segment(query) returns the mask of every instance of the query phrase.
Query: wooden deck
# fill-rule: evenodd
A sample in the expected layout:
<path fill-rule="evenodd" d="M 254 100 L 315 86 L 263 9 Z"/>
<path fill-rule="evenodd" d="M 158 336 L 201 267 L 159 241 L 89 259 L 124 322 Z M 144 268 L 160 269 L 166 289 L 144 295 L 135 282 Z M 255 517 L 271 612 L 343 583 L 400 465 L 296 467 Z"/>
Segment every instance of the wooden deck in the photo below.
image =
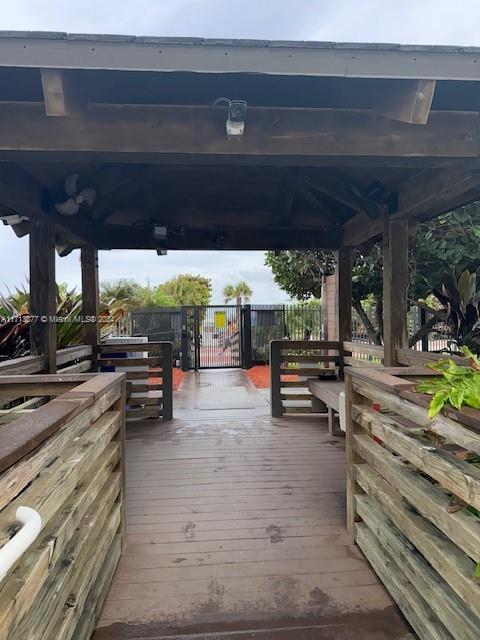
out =
<path fill-rule="evenodd" d="M 407 638 L 410 630 L 358 550 L 350 544 L 345 528 L 344 440 L 327 435 L 326 421 L 316 418 L 270 419 L 266 398 L 254 389 L 241 371 L 190 373 L 175 400 L 176 419 L 168 425 L 153 420 L 129 429 L 127 445 L 127 488 L 128 544 L 117 571 L 94 640 L 149 639 L 180 636 L 184 638 L 243 638 L 346 640 L 398 640 Z M 211 408 L 216 397 L 218 409 Z"/>

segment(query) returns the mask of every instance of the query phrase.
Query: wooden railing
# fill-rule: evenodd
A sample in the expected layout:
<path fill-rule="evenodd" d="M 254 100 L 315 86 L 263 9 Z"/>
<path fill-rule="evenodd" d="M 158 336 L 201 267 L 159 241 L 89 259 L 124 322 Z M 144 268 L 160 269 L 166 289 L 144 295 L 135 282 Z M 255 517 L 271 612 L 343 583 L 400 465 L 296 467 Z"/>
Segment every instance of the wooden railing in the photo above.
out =
<path fill-rule="evenodd" d="M 67 373 L 80 373 L 92 370 L 92 365 L 93 347 L 86 345 L 75 345 L 57 351 L 57 364 L 58 370 Z M 32 356 L 26 356 L 14 359 L 7 360 L 0 362 L 0 375 L 29 374 L 42 373 L 44 369 L 44 360 L 43 356 L 37 355 Z"/>
<path fill-rule="evenodd" d="M 285 414 L 300 413 L 310 413 L 312 396 L 308 389 L 308 378 L 326 375 L 335 377 L 335 366 L 340 367 L 342 359 L 340 353 L 340 344 L 336 341 L 303 341 L 279 340 L 270 342 L 271 408 L 273 417 L 280 417 Z"/>
<path fill-rule="evenodd" d="M 11 546 L 18 543 L 19 507 L 27 507 L 37 512 L 37 536 L 0 581 L 0 637 L 15 640 L 71 639 L 89 640 L 118 561 L 124 539 L 124 498 L 125 375 L 119 374 L 61 374 L 54 375 L 0 376 L 0 397 L 11 397 L 12 393 L 28 396 L 55 398 L 28 414 L 12 411 L 8 422 L 0 426 L 0 555 L 4 560 Z"/>
<path fill-rule="evenodd" d="M 96 360 L 97 367 L 101 370 L 109 369 L 117 371 L 125 371 L 127 380 L 127 419 L 162 418 L 169 421 L 172 417 L 173 391 L 173 346 L 171 342 L 150 342 L 142 343 L 102 344 L 98 345 L 98 354 Z M 138 354 L 138 357 L 131 357 L 132 353 Z"/>
<path fill-rule="evenodd" d="M 374 345 L 352 342 L 343 342 L 343 366 L 371 366 L 378 367 L 382 365 L 384 358 L 384 350 L 383 346 Z"/>
<path fill-rule="evenodd" d="M 424 640 L 472 640 L 480 635 L 480 583 L 475 577 L 476 566 L 480 559 L 480 468 L 468 461 L 477 459 L 480 448 L 480 411 L 470 409 L 459 412 L 452 408 L 432 420 L 428 420 L 427 409 L 430 398 L 414 392 L 415 380 L 426 375 L 435 375 L 432 370 L 419 367 L 372 370 L 351 367 L 346 372 L 347 440 L 347 519 L 352 535 L 420 638 Z"/>

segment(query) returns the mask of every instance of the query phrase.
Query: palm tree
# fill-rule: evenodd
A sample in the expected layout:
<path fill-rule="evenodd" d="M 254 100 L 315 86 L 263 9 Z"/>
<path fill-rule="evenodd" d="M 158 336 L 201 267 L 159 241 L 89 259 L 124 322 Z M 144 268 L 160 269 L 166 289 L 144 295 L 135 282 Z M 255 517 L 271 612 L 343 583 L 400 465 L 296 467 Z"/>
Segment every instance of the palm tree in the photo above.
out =
<path fill-rule="evenodd" d="M 223 292 L 224 299 L 226 304 L 235 299 L 236 301 L 236 305 L 239 306 L 250 301 L 251 297 L 253 293 L 251 288 L 246 281 L 240 281 L 236 284 L 228 284 L 224 287 Z"/>

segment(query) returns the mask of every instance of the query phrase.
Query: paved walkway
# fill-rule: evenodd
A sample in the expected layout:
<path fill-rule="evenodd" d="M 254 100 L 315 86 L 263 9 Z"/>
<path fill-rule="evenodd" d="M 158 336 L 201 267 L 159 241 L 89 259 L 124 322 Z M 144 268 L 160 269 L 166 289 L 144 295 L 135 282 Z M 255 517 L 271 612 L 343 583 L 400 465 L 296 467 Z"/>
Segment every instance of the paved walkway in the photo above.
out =
<path fill-rule="evenodd" d="M 261 640 L 403 640 L 409 630 L 358 550 L 350 545 L 344 526 L 344 439 L 330 437 L 323 421 L 317 418 L 270 419 L 267 395 L 258 392 L 240 370 L 222 371 L 191 372 L 174 399 L 176 419 L 167 425 L 151 420 L 128 430 L 127 485 L 128 542 L 104 608 L 95 640 L 154 639 L 170 637 L 242 640 L 252 637 Z"/>

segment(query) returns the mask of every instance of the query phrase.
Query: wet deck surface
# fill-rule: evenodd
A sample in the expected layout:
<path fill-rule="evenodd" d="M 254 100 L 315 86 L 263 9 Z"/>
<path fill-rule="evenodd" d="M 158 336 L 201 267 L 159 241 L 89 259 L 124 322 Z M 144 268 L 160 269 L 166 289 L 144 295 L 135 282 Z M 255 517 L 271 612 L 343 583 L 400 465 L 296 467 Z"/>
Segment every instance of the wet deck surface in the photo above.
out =
<path fill-rule="evenodd" d="M 151 640 L 167 637 L 277 640 L 398 640 L 410 637 L 408 627 L 358 550 L 350 544 L 344 526 L 344 439 L 330 437 L 324 420 L 317 418 L 270 419 L 267 398 L 252 387 L 241 371 L 205 371 L 188 377 L 175 397 L 175 420 L 168 425 L 151 421 L 129 429 L 127 448 L 127 487 L 128 541 L 99 622 L 95 640 Z"/>

